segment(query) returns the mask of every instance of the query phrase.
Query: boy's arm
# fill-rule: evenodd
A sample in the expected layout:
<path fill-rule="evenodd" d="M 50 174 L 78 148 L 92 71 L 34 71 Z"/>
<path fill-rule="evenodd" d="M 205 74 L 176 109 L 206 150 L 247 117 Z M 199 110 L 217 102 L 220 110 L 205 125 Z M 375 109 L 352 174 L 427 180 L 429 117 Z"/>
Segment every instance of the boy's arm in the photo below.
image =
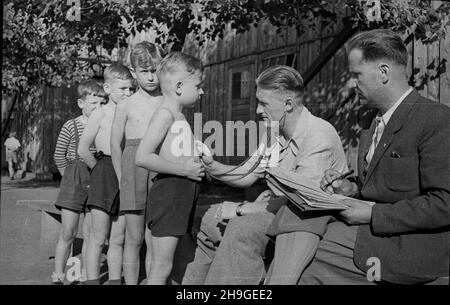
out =
<path fill-rule="evenodd" d="M 64 124 L 59 133 L 53 157 L 56 165 L 61 175 L 64 176 L 66 165 L 67 167 L 67 162 L 68 162 L 66 158 L 67 153 L 70 142 L 71 135 L 70 131 L 68 127 L 68 123 L 71 121 L 69 121 Z"/>
<path fill-rule="evenodd" d="M 110 144 L 111 146 L 111 157 L 114 169 L 116 173 L 117 178 L 119 182 L 119 187 L 120 189 L 121 173 L 121 169 L 122 153 L 121 143 L 124 136 L 126 122 L 127 120 L 126 108 L 128 100 L 122 100 L 117 106 L 115 111 L 114 118 L 112 123 Z"/>
<path fill-rule="evenodd" d="M 157 149 L 164 140 L 169 129 L 174 121 L 173 115 L 166 109 L 160 108 L 153 114 L 146 132 L 136 152 L 136 164 L 149 170 L 160 173 L 170 174 L 189 177 L 188 178 L 200 181 L 202 179 L 194 176 L 191 170 L 195 167 L 192 163 L 193 159 L 188 161 L 187 163 L 181 164 L 168 161 L 161 157 L 156 152 Z"/>
<path fill-rule="evenodd" d="M 91 153 L 90 148 L 91 145 L 94 141 L 99 129 L 101 120 L 103 117 L 103 113 L 101 109 L 96 109 L 91 115 L 85 128 L 80 140 L 78 148 L 78 153 L 87 165 L 91 169 L 95 166 L 96 160 L 93 154 Z"/>

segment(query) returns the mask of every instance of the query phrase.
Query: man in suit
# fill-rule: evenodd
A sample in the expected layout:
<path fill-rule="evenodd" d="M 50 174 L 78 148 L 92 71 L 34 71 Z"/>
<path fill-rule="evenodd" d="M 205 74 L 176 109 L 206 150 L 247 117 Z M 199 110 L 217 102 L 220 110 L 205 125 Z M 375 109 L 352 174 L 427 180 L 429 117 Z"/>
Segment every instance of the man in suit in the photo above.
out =
<path fill-rule="evenodd" d="M 448 283 L 450 247 L 450 108 L 422 97 L 407 83 L 407 50 L 400 37 L 388 30 L 374 30 L 361 33 L 352 38 L 348 46 L 349 69 L 355 84 L 355 88 L 360 97 L 367 101 L 367 106 L 376 108 L 380 111 L 368 130 L 362 130 L 358 158 L 358 178 L 333 181 L 341 174 L 332 170 L 327 170 L 321 184 L 327 191 L 356 197 L 345 201 L 349 207 L 339 214 L 349 226 L 339 221 L 329 224 L 315 257 L 300 279 L 300 284 L 319 283 L 365 283 L 373 279 L 399 284 L 410 284 L 436 282 Z"/>

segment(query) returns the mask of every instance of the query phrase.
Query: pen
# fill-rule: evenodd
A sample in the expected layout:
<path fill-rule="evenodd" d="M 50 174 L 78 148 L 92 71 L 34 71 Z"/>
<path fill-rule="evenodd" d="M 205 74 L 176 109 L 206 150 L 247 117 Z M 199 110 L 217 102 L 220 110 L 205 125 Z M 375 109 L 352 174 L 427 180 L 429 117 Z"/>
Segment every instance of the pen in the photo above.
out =
<path fill-rule="evenodd" d="M 324 186 L 323 188 L 325 189 L 333 184 L 333 182 L 347 178 L 349 176 L 354 173 L 354 170 L 351 170 L 346 173 L 341 175 L 334 179 L 329 183 Z"/>

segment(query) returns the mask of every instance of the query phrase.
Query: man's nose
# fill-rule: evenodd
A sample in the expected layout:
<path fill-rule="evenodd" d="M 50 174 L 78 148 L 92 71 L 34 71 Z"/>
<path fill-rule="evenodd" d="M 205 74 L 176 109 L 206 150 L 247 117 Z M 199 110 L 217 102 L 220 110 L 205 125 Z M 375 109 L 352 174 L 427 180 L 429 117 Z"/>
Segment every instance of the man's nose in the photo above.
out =
<path fill-rule="evenodd" d="M 204 93 L 203 89 L 201 87 L 199 90 L 199 95 L 203 95 Z"/>
<path fill-rule="evenodd" d="M 262 114 L 263 113 L 263 109 L 262 106 L 258 105 L 256 111 L 257 114 Z"/>
<path fill-rule="evenodd" d="M 357 82 L 356 78 L 352 77 L 347 81 L 347 87 L 350 87 L 348 88 L 353 89 L 357 87 Z"/>

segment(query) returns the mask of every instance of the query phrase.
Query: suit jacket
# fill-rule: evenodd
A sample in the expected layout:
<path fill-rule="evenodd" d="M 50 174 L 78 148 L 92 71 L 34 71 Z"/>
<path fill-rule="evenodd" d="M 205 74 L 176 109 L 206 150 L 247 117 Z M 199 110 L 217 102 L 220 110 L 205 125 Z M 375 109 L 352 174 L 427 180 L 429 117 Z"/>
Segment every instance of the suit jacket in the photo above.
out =
<path fill-rule="evenodd" d="M 370 257 L 380 258 L 382 279 L 394 283 L 407 284 L 422 283 L 449 275 L 450 239 L 450 108 L 420 96 L 417 91 L 412 91 L 395 111 L 386 126 L 369 166 L 365 165 L 365 157 L 369 149 L 375 127 L 374 121 L 369 130 L 362 131 L 358 157 L 358 181 L 361 199 L 377 202 L 372 211 L 371 224 L 359 226 L 354 253 L 354 262 L 361 269 L 366 271 L 371 267 L 366 264 Z"/>

